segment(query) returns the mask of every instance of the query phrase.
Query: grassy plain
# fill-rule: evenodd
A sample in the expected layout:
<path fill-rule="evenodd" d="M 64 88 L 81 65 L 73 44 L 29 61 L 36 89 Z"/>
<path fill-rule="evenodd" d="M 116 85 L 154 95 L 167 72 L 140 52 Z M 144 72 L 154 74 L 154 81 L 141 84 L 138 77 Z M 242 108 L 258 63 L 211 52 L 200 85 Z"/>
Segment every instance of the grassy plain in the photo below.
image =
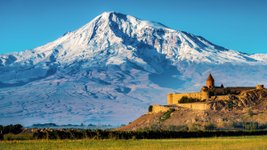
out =
<path fill-rule="evenodd" d="M 267 149 L 267 136 L 249 136 L 247 137 L 230 137 L 208 138 L 201 138 L 179 139 L 172 139 L 150 140 L 151 139 L 143 140 L 111 140 L 113 139 L 105 140 L 91 140 L 87 139 L 81 140 L 31 140 L 9 141 L 0 141 L 0 150 L 29 150 L 33 149 L 44 150 L 88 150 L 86 149 L 93 150 L 147 150 L 175 150 L 179 149 L 184 150 L 220 150 L 263 150 Z"/>

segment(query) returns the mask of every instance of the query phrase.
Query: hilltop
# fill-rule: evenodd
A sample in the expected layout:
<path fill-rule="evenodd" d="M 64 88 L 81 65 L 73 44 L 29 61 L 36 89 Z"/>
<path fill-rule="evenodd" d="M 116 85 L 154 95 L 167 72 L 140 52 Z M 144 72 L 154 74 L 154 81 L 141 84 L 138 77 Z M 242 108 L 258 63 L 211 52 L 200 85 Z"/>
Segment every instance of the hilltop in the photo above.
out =
<path fill-rule="evenodd" d="M 168 93 L 167 105 L 150 105 L 147 113 L 128 125 L 120 128 L 117 130 L 176 130 L 180 131 L 189 130 L 228 130 L 245 129 L 249 130 L 256 129 L 267 129 L 267 89 L 264 88 L 264 85 L 257 85 L 254 87 L 224 87 L 223 84 L 220 86 L 216 86 L 215 80 L 210 73 L 205 84 L 201 89 L 200 92 L 180 93 Z"/>
<path fill-rule="evenodd" d="M 225 130 L 248 130 L 261 129 L 259 128 L 266 129 L 267 127 L 267 92 L 266 88 L 261 90 L 255 90 L 243 91 L 237 98 L 233 99 L 229 98 L 228 100 L 222 101 L 213 101 L 207 102 L 210 104 L 210 108 L 204 111 L 200 110 L 196 110 L 188 108 L 178 107 L 172 110 L 171 109 L 165 112 L 149 113 L 149 112 L 143 115 L 139 118 L 129 124 L 116 130 L 126 131 L 147 130 L 169 130 L 173 131 L 196 130 L 212 130 L 216 129 Z"/>

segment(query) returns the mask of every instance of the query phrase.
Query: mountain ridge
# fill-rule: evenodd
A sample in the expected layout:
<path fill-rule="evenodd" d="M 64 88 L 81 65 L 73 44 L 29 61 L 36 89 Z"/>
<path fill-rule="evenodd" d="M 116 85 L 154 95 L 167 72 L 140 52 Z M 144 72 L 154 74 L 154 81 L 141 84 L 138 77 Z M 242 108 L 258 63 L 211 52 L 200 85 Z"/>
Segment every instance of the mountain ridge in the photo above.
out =
<path fill-rule="evenodd" d="M 134 17 L 115 12 L 105 12 L 98 16 L 88 23 L 80 28 L 72 32 L 69 32 L 63 36 L 54 41 L 44 45 L 36 48 L 32 50 L 32 53 L 38 53 L 40 56 L 40 53 L 47 56 L 52 54 L 51 49 L 60 49 L 65 47 L 71 49 L 72 47 L 65 44 L 72 44 L 75 48 L 81 50 L 75 53 L 82 53 L 81 49 L 86 50 L 92 48 L 92 44 L 89 43 L 97 44 L 96 45 L 98 49 L 103 49 L 108 45 L 121 42 L 127 46 L 127 42 L 136 42 L 135 39 L 138 42 L 144 42 L 149 45 L 155 46 L 157 52 L 164 54 L 174 59 L 192 61 L 200 62 L 219 63 L 223 63 L 227 62 L 234 63 L 234 61 L 241 62 L 251 61 L 253 62 L 257 61 L 257 57 L 250 57 L 250 55 L 236 51 L 230 50 L 214 44 L 210 42 L 204 38 L 200 36 L 196 36 L 187 32 L 183 31 L 174 30 L 167 27 L 158 23 L 141 20 Z M 160 40 L 154 40 L 152 39 L 161 34 L 168 34 L 165 32 L 174 32 L 170 36 L 177 39 L 173 39 L 175 43 L 180 42 L 181 46 L 176 48 L 174 44 L 168 50 L 168 47 L 161 47 L 160 42 L 164 41 L 164 36 L 159 38 Z M 149 33 L 152 38 L 151 39 L 141 36 L 137 33 L 146 34 L 145 32 L 141 30 L 151 29 L 152 27 L 156 29 L 152 32 L 159 32 L 155 34 Z M 99 31 L 99 28 L 111 37 L 107 38 L 101 36 L 99 37 L 102 41 L 93 40 L 95 36 L 100 35 L 95 33 Z M 212 54 L 209 53 L 218 53 L 221 51 L 223 52 L 215 57 L 221 57 L 222 60 L 217 62 L 212 57 L 206 58 Z M 141 28 L 135 32 L 129 33 L 133 30 L 138 27 L 136 26 L 141 26 Z M 172 48 L 176 49 L 176 51 L 170 50 Z M 228 58 L 224 55 L 231 55 Z M 126 42 L 126 38 L 131 39 Z M 170 56 L 174 54 L 174 58 Z M 103 46 L 99 46 L 101 43 Z M 72 54 L 70 50 L 69 53 Z M 20 52 L 19 54 L 24 52 Z M 123 36 L 125 37 L 118 37 Z M 192 59 L 189 58 L 196 58 Z"/>

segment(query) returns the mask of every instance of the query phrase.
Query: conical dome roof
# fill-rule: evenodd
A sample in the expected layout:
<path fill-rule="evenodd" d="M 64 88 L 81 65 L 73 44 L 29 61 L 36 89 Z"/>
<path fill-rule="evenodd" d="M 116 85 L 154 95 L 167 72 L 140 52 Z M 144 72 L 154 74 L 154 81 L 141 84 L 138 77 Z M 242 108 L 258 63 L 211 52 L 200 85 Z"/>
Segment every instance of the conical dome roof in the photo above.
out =
<path fill-rule="evenodd" d="M 207 79 L 207 80 L 212 81 L 214 81 L 214 79 L 212 75 L 210 73 Z"/>

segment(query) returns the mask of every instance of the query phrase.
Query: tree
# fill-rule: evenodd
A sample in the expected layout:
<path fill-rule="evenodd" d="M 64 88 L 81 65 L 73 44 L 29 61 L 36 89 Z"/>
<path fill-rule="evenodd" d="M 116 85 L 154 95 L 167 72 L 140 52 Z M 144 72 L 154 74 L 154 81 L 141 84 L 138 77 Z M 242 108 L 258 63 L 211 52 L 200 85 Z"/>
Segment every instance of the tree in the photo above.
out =
<path fill-rule="evenodd" d="M 13 125 L 12 124 L 10 125 L 4 126 L 2 132 L 4 134 L 13 133 L 14 134 L 18 134 L 22 132 L 23 130 L 23 126 L 19 124 Z"/>

